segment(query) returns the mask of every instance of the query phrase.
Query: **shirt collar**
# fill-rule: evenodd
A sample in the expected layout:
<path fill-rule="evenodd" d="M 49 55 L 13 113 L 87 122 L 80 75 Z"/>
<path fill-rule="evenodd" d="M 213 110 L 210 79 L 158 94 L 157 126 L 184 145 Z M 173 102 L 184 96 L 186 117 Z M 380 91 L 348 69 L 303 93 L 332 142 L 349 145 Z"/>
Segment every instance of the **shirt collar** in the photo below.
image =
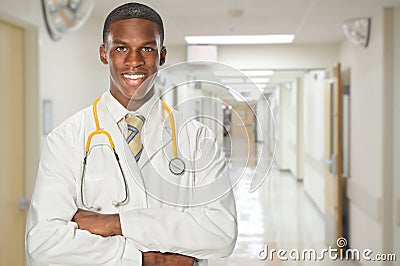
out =
<path fill-rule="evenodd" d="M 157 102 L 158 98 L 156 95 L 156 93 L 154 93 L 152 97 L 147 101 L 139 108 L 136 111 L 132 112 L 132 111 L 128 113 L 132 114 L 139 114 L 143 115 L 147 120 L 148 116 L 149 118 L 150 112 L 153 112 L 155 105 L 158 101 Z"/>
<path fill-rule="evenodd" d="M 121 119 L 123 117 L 127 114 L 141 114 L 147 119 L 151 111 L 152 113 L 153 110 L 156 103 L 157 105 L 158 96 L 157 98 L 156 93 L 136 111 L 128 111 L 123 105 L 119 103 L 117 99 L 113 96 L 109 90 L 104 93 L 104 100 L 108 110 L 111 114 L 115 122 L 118 123 Z"/>
<path fill-rule="evenodd" d="M 118 100 L 114 98 L 110 91 L 106 91 L 104 94 L 104 101 L 107 108 L 113 118 L 113 119 L 117 124 L 121 119 L 121 118 L 125 116 L 127 113 L 128 112 L 124 106 L 118 102 Z"/>

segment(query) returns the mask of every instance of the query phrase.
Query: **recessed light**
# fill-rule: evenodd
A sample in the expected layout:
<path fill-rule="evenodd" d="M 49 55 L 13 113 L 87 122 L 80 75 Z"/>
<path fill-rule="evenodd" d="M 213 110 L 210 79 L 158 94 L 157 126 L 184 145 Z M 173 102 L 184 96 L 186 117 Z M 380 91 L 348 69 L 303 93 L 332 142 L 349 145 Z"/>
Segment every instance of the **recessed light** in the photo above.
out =
<path fill-rule="evenodd" d="M 252 80 L 250 81 L 257 84 L 258 83 L 267 83 L 271 80 L 268 78 L 253 78 L 249 79 Z"/>
<path fill-rule="evenodd" d="M 248 76 L 270 76 L 274 74 L 274 71 L 270 70 L 242 70 L 241 72 L 247 75 Z"/>
<path fill-rule="evenodd" d="M 220 82 L 224 84 L 241 84 L 245 81 L 241 78 L 223 78 L 225 79 L 221 79 Z"/>
<path fill-rule="evenodd" d="M 275 44 L 288 43 L 292 43 L 294 39 L 294 34 L 278 34 L 276 35 L 232 35 L 198 36 L 186 36 L 185 41 L 189 44 Z"/>

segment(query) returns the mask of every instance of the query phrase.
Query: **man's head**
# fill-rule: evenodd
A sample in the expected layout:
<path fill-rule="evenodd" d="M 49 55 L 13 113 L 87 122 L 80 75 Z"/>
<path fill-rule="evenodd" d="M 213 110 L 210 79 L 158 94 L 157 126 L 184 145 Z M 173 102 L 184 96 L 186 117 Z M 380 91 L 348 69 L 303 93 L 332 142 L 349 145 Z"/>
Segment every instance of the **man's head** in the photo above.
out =
<path fill-rule="evenodd" d="M 161 41 L 161 45 L 163 45 L 164 39 L 164 31 L 163 22 L 159 14 L 155 10 L 148 6 L 139 3 L 135 3 L 127 3 L 116 8 L 110 12 L 105 21 L 103 29 L 103 44 L 105 44 L 107 40 L 109 32 L 109 27 L 111 23 L 122 20 L 137 18 L 148 20 L 153 22 L 157 24 L 159 31 Z"/>
<path fill-rule="evenodd" d="M 140 101 L 135 101 L 135 109 L 141 106 L 152 94 L 144 94 L 147 90 L 146 81 L 156 73 L 160 66 L 164 64 L 166 56 L 166 49 L 163 45 L 164 36 L 163 25 L 161 18 L 158 13 L 149 7 L 138 3 L 128 3 L 114 9 L 107 17 L 104 24 L 103 35 L 103 43 L 100 47 L 100 58 L 103 63 L 109 65 L 110 75 L 110 90 L 113 96 L 123 105 L 127 108 L 129 103 L 132 99 Z"/>

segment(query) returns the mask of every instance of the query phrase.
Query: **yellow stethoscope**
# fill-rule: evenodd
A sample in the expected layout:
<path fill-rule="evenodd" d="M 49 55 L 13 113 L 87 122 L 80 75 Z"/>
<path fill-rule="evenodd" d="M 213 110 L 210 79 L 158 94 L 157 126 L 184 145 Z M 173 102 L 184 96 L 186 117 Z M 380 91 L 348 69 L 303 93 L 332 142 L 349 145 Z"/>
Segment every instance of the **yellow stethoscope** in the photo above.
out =
<path fill-rule="evenodd" d="M 108 140 L 110 146 L 113 152 L 122 176 L 124 184 L 125 191 L 125 195 L 123 200 L 119 201 L 113 200 L 112 204 L 117 207 L 126 203 L 128 199 L 128 192 L 127 181 L 119 160 L 119 157 L 115 149 L 115 145 L 109 132 L 104 129 L 101 129 L 100 126 L 97 111 L 97 105 L 101 97 L 97 98 L 93 104 L 93 115 L 96 127 L 96 130 L 92 131 L 89 135 L 86 143 L 85 150 L 85 155 L 83 161 L 83 167 L 81 181 L 81 201 L 83 206 L 88 209 L 101 209 L 97 206 L 89 206 L 85 203 L 84 196 L 84 182 L 86 170 L 87 160 L 89 154 L 91 141 L 94 136 L 102 134 L 106 136 Z M 161 101 L 164 109 L 166 110 L 170 121 L 172 138 L 173 152 L 173 158 L 170 160 L 169 165 L 170 172 L 176 175 L 182 175 L 185 171 L 185 164 L 183 160 L 178 157 L 177 141 L 177 137 L 175 128 L 175 124 L 172 112 L 168 105 L 163 101 Z"/>

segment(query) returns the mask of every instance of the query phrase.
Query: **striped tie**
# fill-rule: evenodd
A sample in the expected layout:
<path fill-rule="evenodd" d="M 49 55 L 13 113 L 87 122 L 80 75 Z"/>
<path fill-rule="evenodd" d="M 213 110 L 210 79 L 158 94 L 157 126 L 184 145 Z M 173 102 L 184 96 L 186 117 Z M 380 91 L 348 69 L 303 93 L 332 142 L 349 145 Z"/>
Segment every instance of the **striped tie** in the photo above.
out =
<path fill-rule="evenodd" d="M 140 138 L 140 131 L 145 121 L 145 118 L 141 115 L 130 115 L 132 116 L 127 115 L 125 118 L 125 122 L 127 123 L 128 131 L 127 141 L 136 161 L 140 159 L 141 154 L 143 150 L 143 145 Z"/>

